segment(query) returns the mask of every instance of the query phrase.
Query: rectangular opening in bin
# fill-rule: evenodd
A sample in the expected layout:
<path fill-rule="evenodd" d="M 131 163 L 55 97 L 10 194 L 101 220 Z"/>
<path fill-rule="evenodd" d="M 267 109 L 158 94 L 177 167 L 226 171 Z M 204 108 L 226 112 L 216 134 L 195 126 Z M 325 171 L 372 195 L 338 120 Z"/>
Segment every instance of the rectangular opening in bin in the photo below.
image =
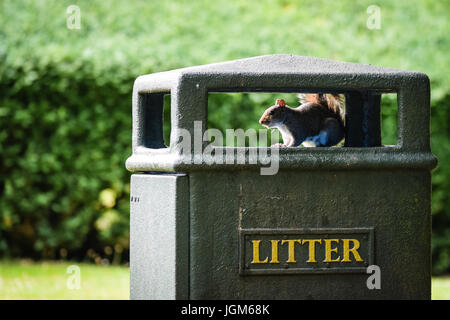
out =
<path fill-rule="evenodd" d="M 138 139 L 138 145 L 148 148 L 155 149 L 159 149 L 166 148 L 170 143 L 170 92 L 157 92 L 155 93 L 139 93 L 138 100 L 138 129 L 140 133 Z"/>
<path fill-rule="evenodd" d="M 381 101 L 381 142 L 383 146 L 392 145 L 397 145 L 398 137 L 398 113 L 397 94 L 393 93 L 382 94 Z"/>
<path fill-rule="evenodd" d="M 270 131 L 275 129 L 268 129 L 264 127 L 258 122 L 261 116 L 268 107 L 274 104 L 275 100 L 280 98 L 280 93 L 267 93 L 209 93 L 208 98 L 208 129 L 218 129 L 223 135 L 223 146 L 234 147 L 240 146 L 251 147 L 261 146 L 265 147 L 273 144 L 282 142 L 281 135 L 278 137 L 270 135 Z M 287 104 L 291 106 L 298 106 L 298 98 L 296 94 L 292 93 L 287 93 L 282 95 Z M 244 141 L 245 145 L 241 145 L 237 137 L 231 134 L 231 129 L 236 131 L 240 129 L 244 130 L 247 134 Z M 267 132 L 267 139 L 260 139 L 259 132 L 261 130 Z M 250 136 L 256 135 L 257 139 L 255 143 Z M 227 129 L 229 138 L 227 140 Z"/>
<path fill-rule="evenodd" d="M 267 129 L 260 124 L 259 120 L 265 110 L 274 104 L 276 99 L 283 99 L 290 108 L 295 108 L 300 105 L 298 93 L 286 92 L 256 92 L 208 92 L 208 129 L 222 132 L 222 141 L 210 137 L 210 141 L 218 146 L 239 147 L 247 147 L 268 146 L 283 142 L 281 134 L 271 134 L 278 129 Z M 339 93 L 345 96 L 345 103 L 342 112 L 345 118 L 345 138 L 333 147 L 377 147 L 397 144 L 397 95 L 393 93 L 355 91 L 353 92 L 331 92 L 334 94 Z M 231 136 L 239 130 L 244 133 L 244 139 L 240 139 Z M 259 136 L 259 130 L 266 131 L 266 136 Z M 257 136 L 256 142 L 251 136 Z M 300 146 L 309 145 L 306 143 Z"/>
<path fill-rule="evenodd" d="M 346 123 L 346 136 L 345 147 L 377 147 L 397 144 L 397 93 L 379 91 L 354 91 L 345 93 Z"/>

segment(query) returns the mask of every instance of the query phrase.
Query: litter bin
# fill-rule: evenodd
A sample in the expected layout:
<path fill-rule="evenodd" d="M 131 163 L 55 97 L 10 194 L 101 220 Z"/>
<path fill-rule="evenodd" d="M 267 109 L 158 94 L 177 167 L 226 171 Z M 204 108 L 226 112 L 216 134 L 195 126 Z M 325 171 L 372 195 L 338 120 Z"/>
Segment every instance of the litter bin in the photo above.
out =
<path fill-rule="evenodd" d="M 291 55 L 269 55 L 140 76 L 135 82 L 133 92 L 133 151 L 126 163 L 127 169 L 135 173 L 131 176 L 131 226 L 130 245 L 131 299 L 431 299 L 431 170 L 438 162 L 429 149 L 429 78 L 422 73 Z M 260 161 L 252 161 L 255 155 L 250 147 L 215 147 L 208 157 L 204 156 L 205 141 L 196 144 L 194 136 L 206 132 L 208 95 L 212 92 L 313 92 L 344 93 L 346 98 L 346 131 L 344 148 L 277 148 L 278 170 L 276 174 L 261 174 L 261 169 L 275 151 L 272 147 L 266 154 L 256 154 Z M 380 97 L 382 93 L 396 93 L 398 102 L 398 143 L 394 146 L 382 146 L 380 135 Z M 162 112 L 165 94 L 171 94 L 171 137 L 169 146 L 164 146 Z M 226 154 L 225 160 L 217 158 L 219 154 Z M 243 161 L 237 161 L 238 155 L 243 155 Z"/>

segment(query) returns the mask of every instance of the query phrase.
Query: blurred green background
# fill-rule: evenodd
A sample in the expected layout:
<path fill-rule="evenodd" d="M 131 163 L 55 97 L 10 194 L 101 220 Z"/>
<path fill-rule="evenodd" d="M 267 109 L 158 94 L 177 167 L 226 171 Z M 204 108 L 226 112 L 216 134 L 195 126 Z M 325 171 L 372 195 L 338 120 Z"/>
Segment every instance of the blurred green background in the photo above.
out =
<path fill-rule="evenodd" d="M 450 86 L 449 65 L 450 31 L 449 22 L 450 2 L 445 0 L 327 1 L 310 0 L 300 1 L 277 0 L 269 1 L 218 0 L 214 1 L 77 1 L 73 0 L 15 1 L 2 0 L 0 4 L 0 258 L 8 260 L 22 258 L 37 260 L 65 260 L 124 265 L 128 260 L 129 236 L 129 174 L 123 166 L 131 151 L 131 95 L 134 79 L 139 75 L 189 66 L 273 53 L 288 53 L 426 72 L 431 80 L 431 134 L 432 152 L 439 157 L 439 167 L 433 171 L 433 234 L 432 243 L 433 275 L 450 273 L 450 164 L 447 160 L 450 155 Z M 273 102 L 272 95 L 237 94 L 233 95 L 215 95 L 210 98 L 210 126 L 218 128 L 260 128 L 257 121 L 265 108 Z M 396 143 L 396 97 L 384 96 L 382 110 L 383 144 Z M 67 20 L 72 14 L 65 11 L 71 4 L 80 7 L 80 29 L 68 29 Z M 373 3 L 380 8 L 380 29 L 368 29 L 367 22 L 371 15 L 367 10 Z M 167 116 L 165 128 L 167 137 L 170 128 Z M 290 99 L 287 104 L 295 105 L 296 101 Z"/>

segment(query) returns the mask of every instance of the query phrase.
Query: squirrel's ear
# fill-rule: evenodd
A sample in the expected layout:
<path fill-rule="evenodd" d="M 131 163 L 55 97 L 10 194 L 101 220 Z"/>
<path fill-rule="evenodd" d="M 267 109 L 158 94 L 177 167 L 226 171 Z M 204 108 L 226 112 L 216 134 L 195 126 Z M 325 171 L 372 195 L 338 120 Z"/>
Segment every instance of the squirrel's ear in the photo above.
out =
<path fill-rule="evenodd" d="M 282 107 L 286 106 L 286 104 L 284 100 L 282 99 L 277 99 L 276 101 L 276 105 L 278 105 Z"/>

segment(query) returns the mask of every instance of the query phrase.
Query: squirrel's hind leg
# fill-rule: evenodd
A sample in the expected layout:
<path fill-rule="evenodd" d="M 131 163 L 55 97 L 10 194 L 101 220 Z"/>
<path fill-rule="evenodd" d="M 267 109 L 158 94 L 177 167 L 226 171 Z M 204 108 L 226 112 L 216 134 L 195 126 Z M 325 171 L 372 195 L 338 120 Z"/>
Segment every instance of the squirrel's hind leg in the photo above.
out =
<path fill-rule="evenodd" d="M 343 139 L 344 135 L 344 130 L 338 120 L 333 118 L 326 118 L 323 122 L 322 129 L 317 136 L 312 137 L 312 141 L 318 146 L 323 146 L 327 147 L 336 145 Z"/>
<path fill-rule="evenodd" d="M 315 144 L 316 147 L 323 146 L 327 146 L 329 138 L 328 136 L 329 136 L 328 132 L 326 130 L 322 130 L 318 135 L 312 137 L 311 141 Z"/>

